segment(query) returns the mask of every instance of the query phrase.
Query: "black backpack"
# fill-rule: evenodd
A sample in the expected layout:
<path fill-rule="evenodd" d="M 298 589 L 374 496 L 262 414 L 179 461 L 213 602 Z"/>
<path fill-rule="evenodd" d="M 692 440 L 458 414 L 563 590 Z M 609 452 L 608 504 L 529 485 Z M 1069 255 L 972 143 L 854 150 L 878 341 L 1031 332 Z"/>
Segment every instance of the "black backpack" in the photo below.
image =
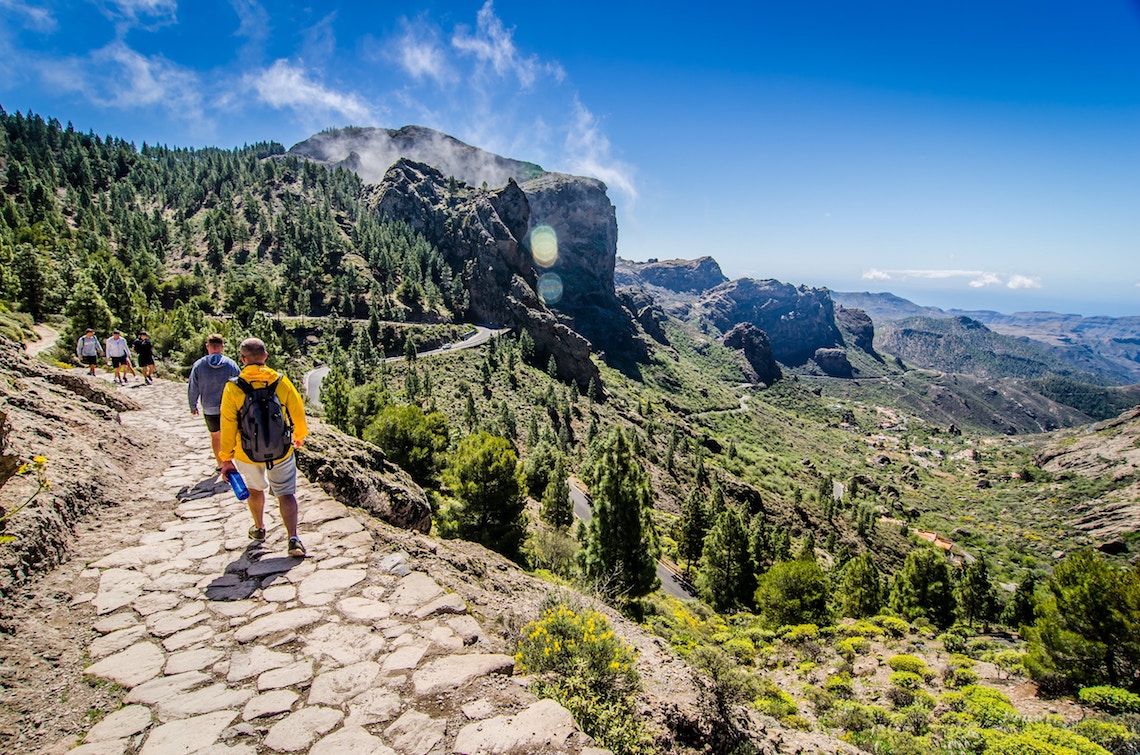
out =
<path fill-rule="evenodd" d="M 265 464 L 267 469 L 272 467 L 274 462 L 285 457 L 292 444 L 293 427 L 277 395 L 276 390 L 281 378 L 263 388 L 255 388 L 239 376 L 229 380 L 244 392 L 245 398 L 237 417 L 242 449 L 251 461 Z"/>

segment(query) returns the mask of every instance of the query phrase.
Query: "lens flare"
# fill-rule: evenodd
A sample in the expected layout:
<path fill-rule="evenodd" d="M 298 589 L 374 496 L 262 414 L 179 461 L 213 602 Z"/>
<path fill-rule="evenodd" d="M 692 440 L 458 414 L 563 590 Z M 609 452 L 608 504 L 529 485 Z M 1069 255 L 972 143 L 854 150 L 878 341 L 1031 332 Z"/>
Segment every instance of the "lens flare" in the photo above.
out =
<path fill-rule="evenodd" d="M 534 261 L 537 266 L 548 269 L 557 262 L 558 254 L 558 244 L 557 235 L 552 227 L 545 225 L 535 226 L 531 233 L 531 249 Z"/>
<path fill-rule="evenodd" d="M 538 278 L 538 293 L 546 304 L 557 304 L 562 297 L 563 291 L 563 285 L 559 276 L 555 273 L 545 273 Z"/>

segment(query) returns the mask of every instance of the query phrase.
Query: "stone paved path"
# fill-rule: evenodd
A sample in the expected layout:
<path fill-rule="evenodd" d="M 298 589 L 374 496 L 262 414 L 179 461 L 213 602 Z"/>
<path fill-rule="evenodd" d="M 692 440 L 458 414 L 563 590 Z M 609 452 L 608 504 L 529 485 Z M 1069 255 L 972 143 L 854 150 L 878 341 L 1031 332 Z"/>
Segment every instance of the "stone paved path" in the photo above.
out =
<path fill-rule="evenodd" d="M 187 412 L 184 385 L 161 381 L 130 389 L 148 408 L 122 415 L 123 425 L 137 432 L 171 431 L 184 440 L 187 452 L 153 484 L 155 499 L 170 502 L 170 520 L 86 566 L 75 604 L 92 603 L 96 616 L 86 675 L 121 685 L 124 705 L 90 728 L 74 755 L 272 753 L 427 755 L 447 753 L 567 753 L 601 755 L 561 706 L 551 701 L 537 701 L 512 675 L 513 657 L 498 652 L 459 596 L 445 592 L 429 574 L 411 570 L 403 553 L 380 550 L 355 514 L 300 477 L 301 535 L 311 555 L 303 560 L 285 555 L 285 536 L 271 499 L 267 506 L 268 537 L 264 544 L 251 543 L 245 534 L 251 522 L 244 504 L 213 478 L 208 436 L 201 420 Z"/>

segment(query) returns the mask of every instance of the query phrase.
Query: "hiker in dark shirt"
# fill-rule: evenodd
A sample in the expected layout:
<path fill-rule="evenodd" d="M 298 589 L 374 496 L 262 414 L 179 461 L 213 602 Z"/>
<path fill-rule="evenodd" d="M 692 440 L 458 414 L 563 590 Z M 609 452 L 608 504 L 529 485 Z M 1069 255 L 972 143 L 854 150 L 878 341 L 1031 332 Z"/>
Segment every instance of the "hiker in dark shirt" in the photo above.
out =
<path fill-rule="evenodd" d="M 154 345 L 146 331 L 140 331 L 137 338 L 131 344 L 138 359 L 138 363 L 146 384 L 151 384 L 155 366 L 153 351 Z"/>

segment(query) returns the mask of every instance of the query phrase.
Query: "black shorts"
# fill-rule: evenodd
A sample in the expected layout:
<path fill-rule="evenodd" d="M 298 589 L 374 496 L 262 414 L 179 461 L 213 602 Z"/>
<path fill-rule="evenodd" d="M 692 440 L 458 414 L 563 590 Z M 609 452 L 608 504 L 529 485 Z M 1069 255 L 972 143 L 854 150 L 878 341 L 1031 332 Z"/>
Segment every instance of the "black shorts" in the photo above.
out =
<path fill-rule="evenodd" d="M 128 363 L 128 358 L 125 356 L 119 356 L 117 357 L 111 357 L 113 367 L 121 367 Z"/>
<path fill-rule="evenodd" d="M 140 367 L 151 366 L 155 364 L 153 357 L 146 357 L 140 356 L 138 359 L 138 363 Z"/>
<path fill-rule="evenodd" d="M 98 363 L 98 357 L 94 355 L 83 355 L 81 358 L 83 365 L 93 366 Z"/>
<path fill-rule="evenodd" d="M 203 416 L 208 429 L 211 433 L 220 432 L 221 427 L 220 424 L 220 414 L 207 414 L 203 413 Z"/>

